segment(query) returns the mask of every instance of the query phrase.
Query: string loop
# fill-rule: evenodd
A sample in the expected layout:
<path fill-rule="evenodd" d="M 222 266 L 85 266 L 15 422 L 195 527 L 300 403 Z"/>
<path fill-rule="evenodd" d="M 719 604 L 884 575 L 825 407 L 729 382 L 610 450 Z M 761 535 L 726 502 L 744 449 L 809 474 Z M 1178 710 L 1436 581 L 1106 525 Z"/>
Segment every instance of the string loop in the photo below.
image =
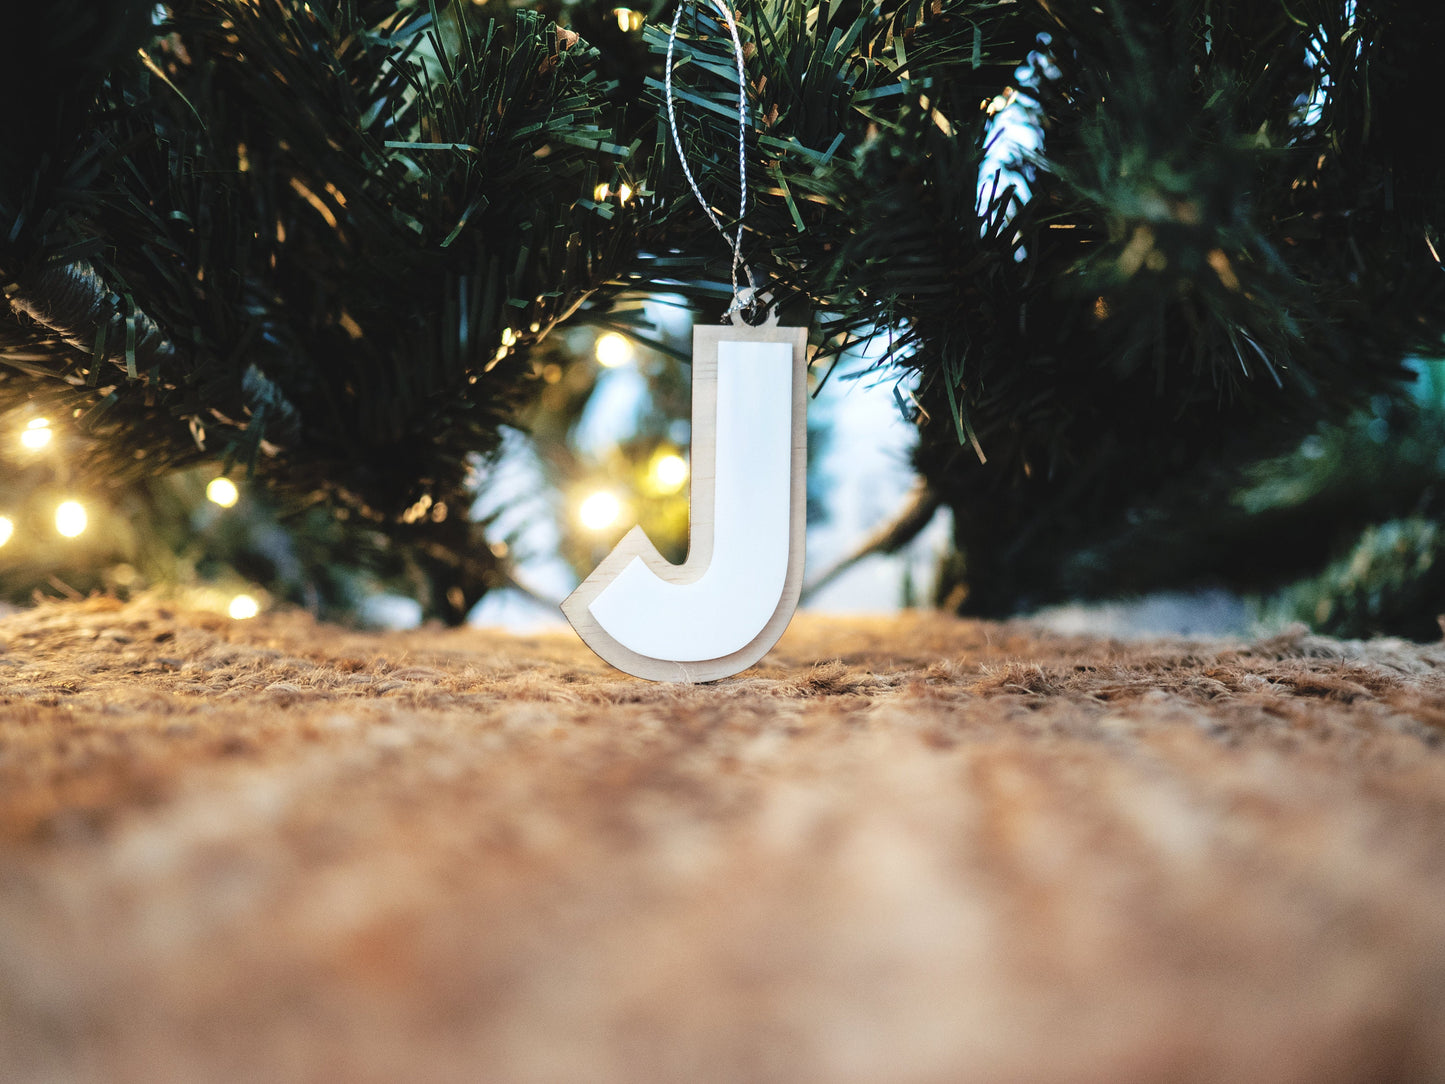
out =
<path fill-rule="evenodd" d="M 714 226 L 732 248 L 731 284 L 734 297 L 725 317 L 751 308 L 757 303 L 759 288 L 752 269 L 744 263 L 742 253 L 743 223 L 747 208 L 747 172 L 746 168 L 748 115 L 744 69 L 744 53 L 735 16 L 724 0 L 710 0 L 711 4 L 722 16 L 733 41 L 738 85 L 739 157 L 740 194 L 736 233 L 731 235 L 704 196 L 689 166 L 679 133 L 672 83 L 673 57 L 681 16 L 686 0 L 678 3 L 669 34 L 665 68 L 665 97 L 672 140 L 685 176 L 698 202 Z M 740 270 L 746 273 L 749 285 L 740 288 Z"/>

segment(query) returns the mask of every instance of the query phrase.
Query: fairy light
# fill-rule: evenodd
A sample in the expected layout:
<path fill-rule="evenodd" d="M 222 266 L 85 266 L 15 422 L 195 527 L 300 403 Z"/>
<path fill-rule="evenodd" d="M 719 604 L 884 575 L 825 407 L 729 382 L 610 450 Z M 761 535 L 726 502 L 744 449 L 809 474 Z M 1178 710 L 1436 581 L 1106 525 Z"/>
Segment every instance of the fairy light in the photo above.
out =
<path fill-rule="evenodd" d="M 235 596 L 231 601 L 228 608 L 228 613 L 231 618 L 237 620 L 244 620 L 256 617 L 260 611 L 260 604 L 254 597 L 243 593 Z"/>
<path fill-rule="evenodd" d="M 615 195 L 620 203 L 626 203 L 634 196 L 635 190 L 632 186 L 624 182 L 618 185 L 615 190 L 605 183 L 598 184 L 594 189 L 594 199 L 598 202 L 606 201 Z"/>
<path fill-rule="evenodd" d="M 616 495 L 608 491 L 599 491 L 591 494 L 581 502 L 578 512 L 579 521 L 587 529 L 593 531 L 603 531 L 615 524 L 622 514 L 622 505 Z"/>
<path fill-rule="evenodd" d="M 687 481 L 689 474 L 689 467 L 687 461 L 674 451 L 658 455 L 651 463 L 649 474 L 652 487 L 657 493 L 666 495 L 678 492 Z"/>
<path fill-rule="evenodd" d="M 207 499 L 213 503 L 223 508 L 231 508 L 236 504 L 239 498 L 239 492 L 236 486 L 230 479 L 223 477 L 216 477 L 209 482 L 205 491 Z"/>
<path fill-rule="evenodd" d="M 34 451 L 45 447 L 50 441 L 53 435 L 49 418 L 40 417 L 31 420 L 20 436 L 21 444 L 27 449 Z"/>
<path fill-rule="evenodd" d="M 14 533 L 14 522 L 9 516 L 0 516 L 0 546 L 4 546 L 12 537 Z"/>
<path fill-rule="evenodd" d="M 595 345 L 595 353 L 597 360 L 604 368 L 615 368 L 626 364 L 632 359 L 633 351 L 631 343 L 623 336 L 615 332 L 608 332 L 599 337 Z"/>
<path fill-rule="evenodd" d="M 643 12 L 625 7 L 614 8 L 612 13 L 620 30 L 624 32 L 635 32 L 641 29 L 645 18 Z"/>
<path fill-rule="evenodd" d="M 57 508 L 55 514 L 55 525 L 58 532 L 68 538 L 74 538 L 85 532 L 88 522 L 87 512 L 80 502 L 73 500 L 68 500 L 61 503 Z"/>

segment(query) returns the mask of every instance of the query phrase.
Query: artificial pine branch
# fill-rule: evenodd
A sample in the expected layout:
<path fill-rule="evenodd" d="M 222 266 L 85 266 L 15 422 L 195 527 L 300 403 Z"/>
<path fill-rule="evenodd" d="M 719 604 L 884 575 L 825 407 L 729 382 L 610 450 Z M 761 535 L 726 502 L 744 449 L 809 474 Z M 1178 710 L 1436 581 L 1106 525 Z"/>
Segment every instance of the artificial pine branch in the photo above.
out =
<path fill-rule="evenodd" d="M 59 406 L 97 437 L 81 469 L 94 479 L 207 454 L 240 461 L 298 500 L 322 493 L 402 537 L 423 531 L 414 511 L 425 502 L 432 539 L 416 542 L 430 553 L 465 541 L 440 524 L 469 506 L 468 471 L 496 445 L 496 428 L 531 391 L 527 349 L 610 279 L 635 242 L 626 209 L 591 197 L 597 180 L 628 152 L 611 139 L 612 105 L 595 73 L 597 55 L 574 34 L 524 10 L 507 26 L 474 24 L 458 6 L 390 0 L 176 0 L 144 55 L 95 73 L 88 101 L 79 91 L 64 107 L 91 115 L 90 134 L 5 161 L 0 251 L 12 316 L 0 338 L 0 360 L 19 374 L 0 384 L 0 411 L 29 401 Z M 484 574 L 457 555 L 441 564 L 460 570 L 467 599 L 480 594 Z M 67 27 L 55 26 L 26 44 L 41 55 L 67 45 Z"/>
<path fill-rule="evenodd" d="M 871 556 L 893 554 L 909 544 L 932 522 L 940 506 L 939 497 L 921 477 L 915 483 L 898 509 L 849 552 L 812 576 L 802 589 L 801 600 L 805 602 L 857 565 Z"/>
<path fill-rule="evenodd" d="M 759 50 L 748 65 L 758 127 L 753 257 L 771 277 L 812 300 L 835 341 L 887 327 L 891 346 L 880 363 L 916 375 L 920 470 L 953 511 L 967 566 L 966 610 L 1001 615 L 1066 591 L 1059 569 L 1079 542 L 1118 525 L 1126 507 L 1201 468 L 1237 469 L 1382 393 L 1399 397 L 1405 356 L 1438 352 L 1445 329 L 1445 275 L 1426 241 L 1444 220 L 1439 185 L 1427 180 L 1398 117 L 1407 88 L 1419 89 L 1419 50 L 1404 43 L 1413 3 L 1340 5 L 1157 0 L 937 5 L 902 32 L 876 32 L 888 14 L 862 15 L 848 31 L 830 21 L 839 11 L 764 1 L 744 12 Z M 1006 179 L 981 186 L 988 102 L 1034 48 L 1033 77 L 1010 90 L 1044 119 L 1043 155 L 1016 167 L 1033 173 L 1031 198 L 1016 201 Z M 719 192 L 734 184 L 724 106 L 730 89 L 716 29 L 704 24 L 683 43 L 681 75 L 716 108 L 693 119 L 691 155 L 708 164 Z M 684 217 L 689 201 L 678 185 L 660 184 Z"/>

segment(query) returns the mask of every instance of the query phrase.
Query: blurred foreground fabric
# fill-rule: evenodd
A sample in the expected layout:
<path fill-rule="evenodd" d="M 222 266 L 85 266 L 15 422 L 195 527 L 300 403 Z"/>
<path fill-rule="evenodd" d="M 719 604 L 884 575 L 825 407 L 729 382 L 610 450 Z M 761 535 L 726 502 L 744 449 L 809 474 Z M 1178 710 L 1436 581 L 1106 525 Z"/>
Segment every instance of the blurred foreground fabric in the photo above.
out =
<path fill-rule="evenodd" d="M 8 1082 L 391 1081 L 1301 1082 L 1445 1081 L 1445 646 L 1324 640 L 1299 633 L 1260 643 L 1118 642 L 924 614 L 884 619 L 802 617 L 761 666 L 714 686 L 653 686 L 608 670 L 568 634 L 526 639 L 477 629 L 358 635 L 285 614 L 241 622 L 139 602 L 46 604 L 0 620 L 0 1078 Z"/>

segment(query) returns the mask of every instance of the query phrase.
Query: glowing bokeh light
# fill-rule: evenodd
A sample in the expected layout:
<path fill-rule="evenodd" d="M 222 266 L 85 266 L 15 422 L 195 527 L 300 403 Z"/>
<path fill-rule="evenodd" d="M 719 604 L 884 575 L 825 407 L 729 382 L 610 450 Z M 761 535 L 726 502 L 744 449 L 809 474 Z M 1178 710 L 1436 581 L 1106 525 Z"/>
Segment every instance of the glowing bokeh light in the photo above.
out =
<path fill-rule="evenodd" d="M 239 491 L 235 484 L 226 477 L 216 477 L 209 482 L 206 488 L 206 495 L 207 499 L 223 508 L 233 507 L 239 499 Z"/>
<path fill-rule="evenodd" d="M 243 620 L 256 617 L 260 611 L 260 605 L 255 598 L 247 594 L 239 594 L 232 599 L 228 608 L 228 614 L 232 619 Z"/>
<path fill-rule="evenodd" d="M 620 518 L 622 511 L 621 501 L 612 493 L 607 491 L 599 491 L 592 494 L 582 501 L 578 511 L 579 519 L 584 527 L 593 531 L 602 531 L 610 527 Z"/>
<path fill-rule="evenodd" d="M 28 423 L 26 429 L 20 434 L 20 440 L 23 446 L 30 450 L 37 450 L 48 444 L 52 438 L 49 418 L 35 418 Z"/>
<path fill-rule="evenodd" d="M 664 494 L 670 494 L 679 491 L 686 482 L 689 475 L 689 467 L 687 461 L 681 456 L 675 453 L 667 453 L 659 456 L 651 463 L 650 478 L 655 491 Z"/>
<path fill-rule="evenodd" d="M 623 336 L 615 332 L 607 332 L 598 338 L 595 347 L 596 358 L 601 365 L 608 368 L 613 368 L 627 364 L 633 358 L 633 349 L 631 343 Z"/>
<path fill-rule="evenodd" d="M 72 500 L 63 501 L 57 508 L 55 515 L 55 525 L 58 532 L 68 538 L 73 538 L 78 536 L 86 530 L 88 519 L 85 508 L 78 501 Z"/>
<path fill-rule="evenodd" d="M 14 533 L 14 522 L 9 516 L 0 516 L 0 546 L 5 545 L 12 537 Z"/>

